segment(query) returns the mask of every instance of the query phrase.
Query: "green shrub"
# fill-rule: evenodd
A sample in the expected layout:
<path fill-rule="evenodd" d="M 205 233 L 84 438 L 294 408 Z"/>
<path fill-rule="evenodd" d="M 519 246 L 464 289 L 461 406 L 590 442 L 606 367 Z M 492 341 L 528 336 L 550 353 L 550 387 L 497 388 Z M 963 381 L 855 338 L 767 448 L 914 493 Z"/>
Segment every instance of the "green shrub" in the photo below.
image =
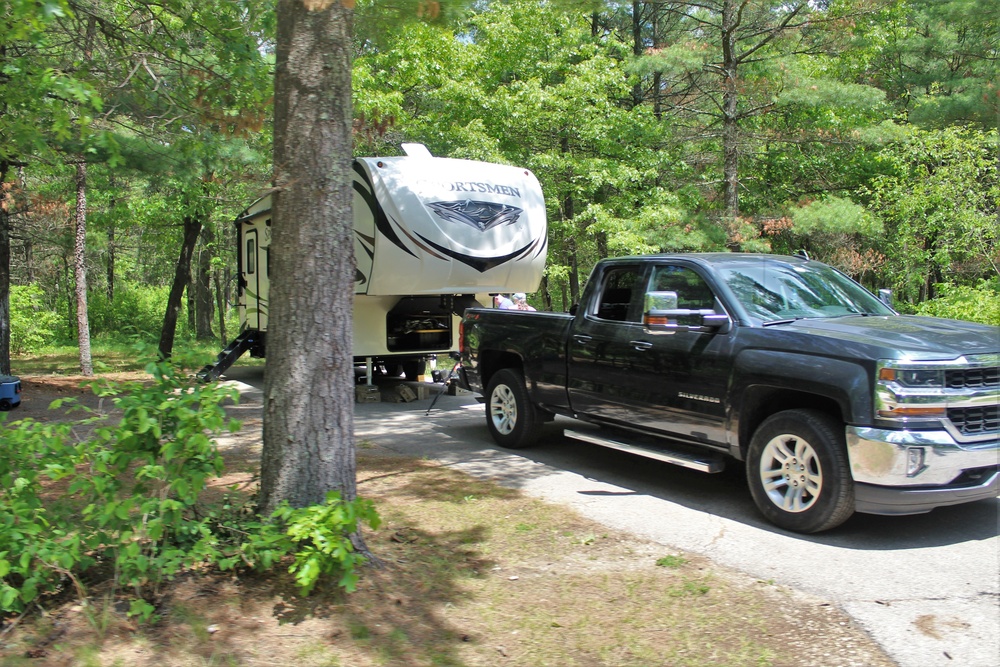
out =
<path fill-rule="evenodd" d="M 11 286 L 9 295 L 10 303 L 10 336 L 11 354 L 19 355 L 34 353 L 54 340 L 61 321 L 56 313 L 48 309 L 44 302 L 44 295 L 40 287 L 36 285 L 28 286 Z"/>
<path fill-rule="evenodd" d="M 976 287 L 959 285 L 941 284 L 936 286 L 939 296 L 918 305 L 916 314 L 945 318 L 973 321 L 1000 326 L 1000 279 L 991 281 L 982 281 Z"/>
<path fill-rule="evenodd" d="M 88 293 L 88 313 L 91 335 L 95 337 L 106 336 L 121 339 L 156 340 L 161 332 L 169 289 L 167 286 L 147 286 L 130 283 L 119 283 L 115 291 L 114 300 L 109 302 L 106 292 L 94 290 Z M 186 299 L 184 299 L 178 318 L 179 326 L 186 320 Z"/>
<path fill-rule="evenodd" d="M 93 382 L 94 392 L 109 397 L 124 415 L 116 424 L 97 414 L 74 422 L 41 423 L 28 419 L 0 426 L 0 613 L 21 612 L 41 595 L 73 585 L 83 595 L 84 573 L 103 563 L 113 564 L 113 580 L 133 593 L 130 613 L 146 621 L 156 609 L 148 600 L 159 595 L 159 586 L 183 570 L 206 567 L 267 569 L 294 553 L 295 559 L 290 568 L 303 594 L 310 592 L 321 576 L 340 572 L 340 585 L 352 591 L 356 580 L 355 567 L 364 560 L 350 542 L 363 520 L 376 528 L 380 520 L 371 503 L 360 498 L 346 503 L 333 493 L 324 505 L 292 510 L 283 504 L 267 522 L 257 518 L 252 503 L 206 509 L 199 500 L 209 481 L 222 475 L 224 465 L 213 438 L 239 425 L 226 419 L 222 401 L 239 397 L 234 389 L 193 382 L 177 358 L 171 363 L 149 363 L 152 384 Z M 93 435 L 80 441 L 73 434 L 91 427 Z"/>

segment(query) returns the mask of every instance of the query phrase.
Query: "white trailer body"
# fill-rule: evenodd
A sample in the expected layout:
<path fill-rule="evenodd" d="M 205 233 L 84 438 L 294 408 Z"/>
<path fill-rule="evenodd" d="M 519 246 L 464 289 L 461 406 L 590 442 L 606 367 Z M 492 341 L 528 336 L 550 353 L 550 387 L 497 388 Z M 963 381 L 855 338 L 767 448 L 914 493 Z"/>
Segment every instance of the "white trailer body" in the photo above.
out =
<path fill-rule="evenodd" d="M 528 169 L 466 160 L 433 157 L 422 145 L 404 145 L 407 156 L 355 159 L 353 180 L 354 250 L 355 261 L 353 354 L 355 361 L 381 364 L 392 374 L 416 375 L 427 357 L 457 350 L 459 320 L 466 307 L 489 305 L 492 293 L 536 291 L 543 273 L 547 247 L 547 227 L 543 196 L 537 179 Z M 236 219 L 238 241 L 240 338 L 222 353 L 209 375 L 220 375 L 245 350 L 258 357 L 265 354 L 270 277 L 268 257 L 271 237 L 271 195 L 257 201 Z"/>

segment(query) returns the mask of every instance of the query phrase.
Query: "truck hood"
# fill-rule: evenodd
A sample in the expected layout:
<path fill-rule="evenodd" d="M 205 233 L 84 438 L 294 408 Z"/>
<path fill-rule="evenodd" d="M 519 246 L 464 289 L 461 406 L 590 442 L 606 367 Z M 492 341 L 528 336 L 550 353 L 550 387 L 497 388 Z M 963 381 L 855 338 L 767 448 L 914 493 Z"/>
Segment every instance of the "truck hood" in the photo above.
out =
<path fill-rule="evenodd" d="M 964 321 L 915 316 L 847 316 L 827 319 L 801 319 L 787 325 L 786 329 L 886 349 L 878 355 L 883 357 L 944 360 L 970 355 L 993 354 L 1000 352 L 1000 328 L 992 326 Z"/>

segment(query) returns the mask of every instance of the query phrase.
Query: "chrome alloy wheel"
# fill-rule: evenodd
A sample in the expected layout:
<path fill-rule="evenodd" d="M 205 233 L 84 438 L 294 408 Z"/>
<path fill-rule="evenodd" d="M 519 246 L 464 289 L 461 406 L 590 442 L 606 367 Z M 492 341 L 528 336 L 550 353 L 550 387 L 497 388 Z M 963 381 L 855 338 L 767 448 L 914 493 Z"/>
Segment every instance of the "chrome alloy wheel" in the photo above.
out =
<path fill-rule="evenodd" d="M 804 512 L 815 505 L 821 494 L 823 485 L 823 474 L 817 453 L 811 444 L 799 436 L 788 434 L 783 434 L 770 439 L 762 453 L 759 466 L 759 473 L 762 486 L 771 502 L 776 506 L 787 512 Z"/>
<path fill-rule="evenodd" d="M 514 429 L 517 423 L 517 404 L 515 396 L 511 388 L 505 384 L 498 384 L 494 389 L 490 397 L 490 417 L 496 431 L 502 435 L 509 435 Z"/>

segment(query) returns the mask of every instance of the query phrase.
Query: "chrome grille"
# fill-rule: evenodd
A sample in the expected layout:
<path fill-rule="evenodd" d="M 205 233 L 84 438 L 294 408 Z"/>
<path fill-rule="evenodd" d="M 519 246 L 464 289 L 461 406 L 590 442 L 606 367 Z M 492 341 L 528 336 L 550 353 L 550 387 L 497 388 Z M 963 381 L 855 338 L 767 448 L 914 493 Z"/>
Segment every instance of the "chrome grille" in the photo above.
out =
<path fill-rule="evenodd" d="M 955 389 L 970 388 L 983 388 L 1000 387 L 1000 366 L 983 367 L 945 370 L 947 387 Z"/>
<path fill-rule="evenodd" d="M 980 407 L 949 408 L 947 412 L 949 420 L 964 435 L 973 436 L 994 433 L 1000 433 L 1000 406 L 983 406 Z"/>

